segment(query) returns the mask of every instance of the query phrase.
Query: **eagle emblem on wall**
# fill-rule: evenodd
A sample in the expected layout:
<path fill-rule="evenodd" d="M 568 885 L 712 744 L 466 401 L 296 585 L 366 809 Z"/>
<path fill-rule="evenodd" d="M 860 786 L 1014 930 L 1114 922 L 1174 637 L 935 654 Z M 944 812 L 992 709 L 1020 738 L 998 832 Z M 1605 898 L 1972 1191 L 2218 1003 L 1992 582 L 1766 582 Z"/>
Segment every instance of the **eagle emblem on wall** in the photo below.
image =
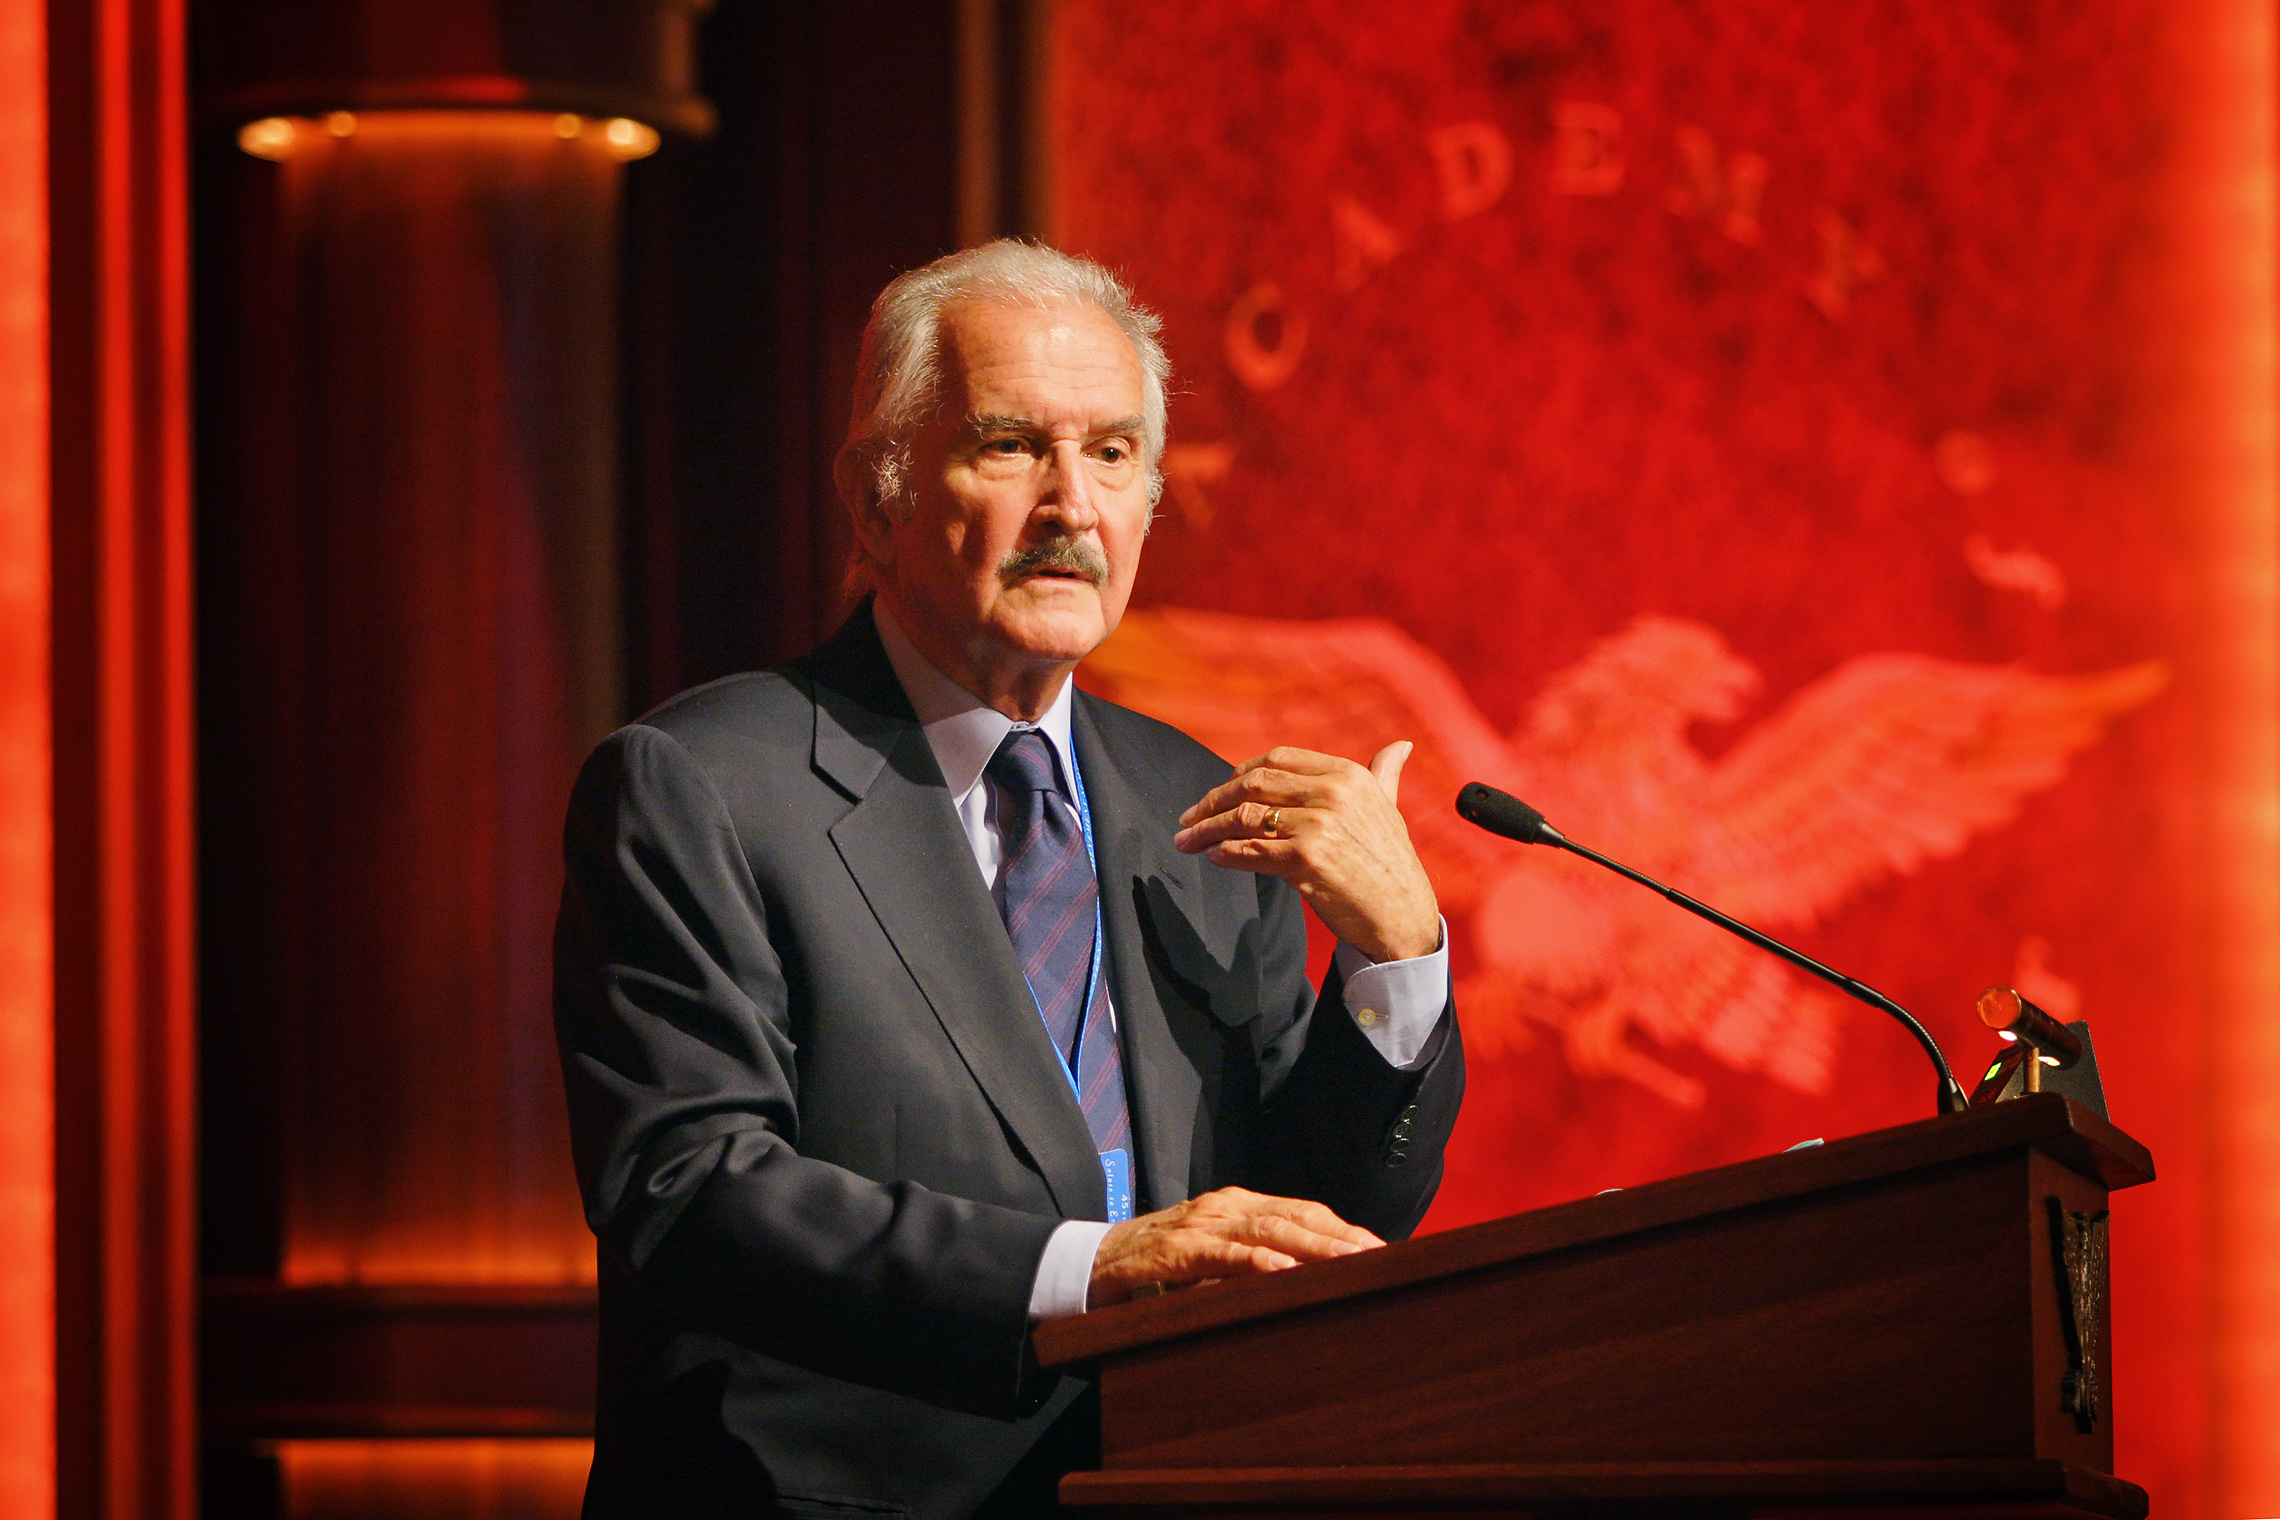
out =
<path fill-rule="evenodd" d="M 1489 1058 L 1553 1035 L 1576 1073 L 1635 1082 L 1686 1108 L 1703 1102 L 1703 1086 L 1654 1053 L 1694 1045 L 1728 1066 L 1817 1093 L 1830 1081 L 1836 1017 L 1851 1005 L 1771 958 L 1570 855 L 1509 845 L 1463 824 L 1449 804 L 1464 781 L 1481 780 L 1529 799 L 1571 836 L 1777 935 L 1816 925 L 1880 882 L 1961 851 L 1972 838 L 2010 823 L 2027 797 L 2054 784 L 2115 718 L 2150 699 L 2168 680 L 2160 660 L 2070 677 L 1893 652 L 1857 657 L 1805 686 L 1713 760 L 1690 740 L 1693 723 L 1733 723 L 1762 679 L 1710 626 L 1669 616 L 1641 616 L 1550 678 L 1512 735 L 1495 732 L 1446 661 L 1385 619 L 1281 620 L 1162 608 L 1132 612 L 1082 669 L 1087 689 L 1175 725 L 1230 758 L 1291 744 L 1363 757 L 1397 737 L 1416 741 L 1402 787 L 1402 809 L 1454 932 L 1468 939 L 1474 967 L 1457 988 L 1469 1044 Z"/>

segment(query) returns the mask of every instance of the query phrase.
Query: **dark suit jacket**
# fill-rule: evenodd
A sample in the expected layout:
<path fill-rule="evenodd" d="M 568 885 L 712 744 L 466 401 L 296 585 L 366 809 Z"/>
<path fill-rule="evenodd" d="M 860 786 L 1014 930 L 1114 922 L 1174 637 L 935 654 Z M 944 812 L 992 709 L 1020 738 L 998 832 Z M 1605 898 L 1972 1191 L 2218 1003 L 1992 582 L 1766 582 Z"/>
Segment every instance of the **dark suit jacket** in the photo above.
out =
<path fill-rule="evenodd" d="M 587 1515 L 679 1520 L 782 1513 L 965 1516 L 1006 1483 L 1038 1497 L 1082 1449 L 1082 1387 L 1027 1366 L 1026 1306 L 1045 1240 L 1062 1218 L 1105 1218 L 1104 1185 L 1093 1147 L 926 743 L 864 609 L 815 656 L 777 672 L 731 678 L 685 694 L 606 740 L 584 768 L 569 814 L 565 897 L 557 937 L 557 1015 L 578 1168 L 602 1263 L 602 1383 Z M 1315 1199 L 1390 1238 L 1411 1231 L 1435 1192 L 1464 1077 L 1454 1018 L 1445 1018 L 1427 1069 L 1404 1075 L 1382 1061 L 1338 1004 L 1335 976 L 1319 1004 L 1304 979 L 1305 939 L 1297 896 L 1277 880 L 1217 868 L 1171 848 L 1178 813 L 1228 773 L 1224 762 L 1168 726 L 1080 694 L 1072 729 L 1095 820 L 1111 984 L 1129 1079 L 1143 1211 L 1228 1183 Z M 1292 1040 L 1304 1050 L 1271 1104 L 1258 1097 L 1261 1053 Z"/>

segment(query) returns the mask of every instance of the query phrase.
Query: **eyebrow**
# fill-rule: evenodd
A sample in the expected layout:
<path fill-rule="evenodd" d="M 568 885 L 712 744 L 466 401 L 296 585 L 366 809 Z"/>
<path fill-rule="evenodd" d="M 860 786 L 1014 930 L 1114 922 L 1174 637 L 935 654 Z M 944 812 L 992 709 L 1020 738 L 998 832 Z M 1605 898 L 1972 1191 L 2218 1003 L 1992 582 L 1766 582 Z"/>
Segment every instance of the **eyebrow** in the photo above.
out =
<path fill-rule="evenodd" d="M 1034 419 L 1022 416 L 995 414 L 969 415 L 962 425 L 962 434 L 969 439 L 976 439 L 995 434 L 1013 433 L 1018 434 L 1034 432 L 1038 425 Z"/>
<path fill-rule="evenodd" d="M 1004 434 L 1034 434 L 1043 427 L 1036 419 L 1018 415 L 984 414 L 967 417 L 961 430 L 964 438 L 975 439 Z M 1143 436 L 1145 424 L 1143 417 L 1135 415 L 1114 420 L 1091 430 L 1086 437 L 1095 439 L 1104 437 L 1127 436 L 1137 439 Z"/>

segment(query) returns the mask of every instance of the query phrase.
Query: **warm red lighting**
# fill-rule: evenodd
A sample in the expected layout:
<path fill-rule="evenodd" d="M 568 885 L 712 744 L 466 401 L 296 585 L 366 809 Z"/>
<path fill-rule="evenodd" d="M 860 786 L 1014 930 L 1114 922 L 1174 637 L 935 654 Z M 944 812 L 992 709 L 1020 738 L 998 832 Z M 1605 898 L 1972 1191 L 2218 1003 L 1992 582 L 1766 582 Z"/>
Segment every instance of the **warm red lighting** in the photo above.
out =
<path fill-rule="evenodd" d="M 2213 1515 L 2280 1514 L 2280 1191 L 2269 1180 L 2273 1145 L 2280 1136 L 2280 1100 L 2264 1075 L 2280 1050 L 2280 712 L 2280 652 L 2273 633 L 2280 611 L 2280 358 L 2280 309 L 2273 271 L 2280 230 L 2280 165 L 2275 158 L 2276 35 L 2271 7 L 2242 0 L 2211 0 L 2188 33 L 2201 51 L 2200 102 L 2179 152 L 2202 170 L 2178 201 L 2177 245 L 2192 251 L 2178 283 L 2207 340 L 2192 358 L 2196 395 L 2215 436 L 2202 485 L 2211 569 L 2206 607 L 2210 699 L 2224 720 L 2208 725 L 2211 867 L 2207 879 L 2213 965 L 2203 996 L 2217 1015 L 2209 1027 L 2222 1056 L 2204 1064 L 2211 1182 L 2209 1245 Z"/>
<path fill-rule="evenodd" d="M 56 1480 L 54 1391 L 52 934 L 50 793 L 48 451 L 49 428 L 45 43 L 41 6 L 0 10 L 0 1513 L 36 1520 L 54 1514 Z"/>
<path fill-rule="evenodd" d="M 1179 449 L 1212 449 L 1208 479 L 1168 454 L 1166 512 L 1141 578 L 1141 612 L 1182 605 L 1297 623 L 1382 618 L 1447 661 L 1475 715 L 1444 742 L 1539 732 L 1566 746 L 1546 777 L 1600 773 L 1659 828 L 1689 815 L 1653 801 L 1675 755 L 1713 770 L 1840 661 L 1886 650 L 2058 672 L 2162 659 L 2175 679 L 2013 819 L 1815 927 L 1822 954 L 1877 971 L 1951 1046 L 1987 1037 L 1958 991 L 2003 976 L 2059 1018 L 2090 1020 L 2115 1119 L 2159 1156 L 2163 1179 L 2113 1211 L 2117 1469 L 2184 1520 L 2280 1512 L 2280 1193 L 2267 1176 L 2280 1102 L 2264 1074 L 2280 1056 L 2280 302 L 2274 12 L 2250 0 L 2066 8 L 1889 10 L 1853 29 L 1801 27 L 1783 0 L 1731 0 L 1711 30 L 1688 5 L 1479 7 L 1434 0 L 1313 30 L 1199 0 L 1137 9 L 1071 0 L 1055 7 L 1045 108 L 1055 240 L 1118 266 L 1166 315 L 1165 341 L 1184 376 Z M 1849 1058 L 1837 1084 L 1798 1020 L 1708 1019 L 1710 977 L 1634 1018 L 1615 1010 L 1641 958 L 1685 928 L 1622 939 L 1625 978 L 1601 977 L 1577 894 L 1549 868 L 1494 890 L 1458 876 L 1442 897 L 1490 904 L 1451 924 L 1472 1081 L 1431 1225 L 1453 1225 L 1921 1114 L 1920 1073 Z M 1612 686 L 1584 705 L 1544 705 L 1551 681 L 1641 613 L 1714 627 L 1760 678 L 1725 717 L 1674 704 L 1654 756 L 1611 747 Z M 1328 703 L 1311 647 L 1306 675 L 1261 700 L 1280 728 Z M 1260 543 L 1306 545 L 1264 577 L 1226 574 Z M 1410 720 L 1417 698 L 1395 689 L 1354 727 Z M 1219 665 L 1204 678 L 1224 712 L 1231 668 L 1265 684 L 1264 661 Z M 1715 748 L 1675 737 L 1689 720 L 1715 732 Z"/>
<path fill-rule="evenodd" d="M 532 1230 L 530 1239 L 485 1249 L 458 1238 L 467 1232 L 456 1220 L 444 1220 L 429 1232 L 435 1238 L 421 1239 L 411 1228 L 382 1232 L 347 1241 L 329 1238 L 289 1240 L 281 1277 L 295 1287 L 507 1286 L 552 1287 L 595 1284 L 597 1271 L 591 1240 L 557 1231 Z"/>
<path fill-rule="evenodd" d="M 603 135 L 613 155 L 623 162 L 646 157 L 656 152 L 660 144 L 660 136 L 653 128 L 632 119 L 620 117 L 610 120 L 604 128 Z"/>
<path fill-rule="evenodd" d="M 251 156 L 280 162 L 290 157 L 298 141 L 298 128 L 292 119 L 284 117 L 268 117 L 249 123 L 240 129 L 236 139 L 240 148 Z"/>
<path fill-rule="evenodd" d="M 390 142 L 453 136 L 470 142 L 546 138 L 589 145 L 619 163 L 653 155 L 661 145 L 661 135 L 646 123 L 623 117 L 597 122 L 573 112 L 552 114 L 522 111 L 447 109 L 359 111 L 335 110 L 319 118 L 266 117 L 240 127 L 236 141 L 244 153 L 281 163 L 328 137 L 343 143 L 377 137 Z"/>
<path fill-rule="evenodd" d="M 590 1440 L 420 1440 L 384 1441 L 289 1441 L 278 1443 L 286 1515 L 317 1517 L 420 1515 L 427 1520 L 476 1520 L 477 1516 L 577 1514 L 592 1455 Z"/>

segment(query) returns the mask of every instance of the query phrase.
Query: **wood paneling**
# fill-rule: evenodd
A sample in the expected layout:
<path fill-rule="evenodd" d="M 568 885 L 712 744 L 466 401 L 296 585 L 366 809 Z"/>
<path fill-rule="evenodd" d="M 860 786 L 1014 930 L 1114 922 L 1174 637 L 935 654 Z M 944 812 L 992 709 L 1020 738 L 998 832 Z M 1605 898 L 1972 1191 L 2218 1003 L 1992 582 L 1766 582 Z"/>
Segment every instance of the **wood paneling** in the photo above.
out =
<path fill-rule="evenodd" d="M 497 1287 L 287 1288 L 258 1278 L 209 1283 L 205 1322 L 209 1344 L 202 1391 L 208 1432 L 218 1438 L 587 1436 L 592 1432 L 597 1340 L 594 1292 L 587 1288 Z"/>

